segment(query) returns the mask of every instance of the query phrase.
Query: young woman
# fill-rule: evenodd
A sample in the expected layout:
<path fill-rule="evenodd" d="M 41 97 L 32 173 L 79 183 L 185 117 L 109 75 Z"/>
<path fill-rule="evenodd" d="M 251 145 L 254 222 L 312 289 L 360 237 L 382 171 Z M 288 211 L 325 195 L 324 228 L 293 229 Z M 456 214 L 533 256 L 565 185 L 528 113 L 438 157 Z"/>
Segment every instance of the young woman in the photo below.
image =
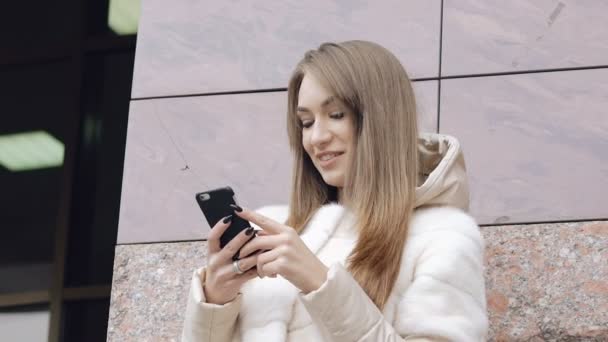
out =
<path fill-rule="evenodd" d="M 289 81 L 287 118 L 290 143 L 294 157 L 294 169 L 289 206 L 266 207 L 256 211 L 235 207 L 235 213 L 257 226 L 257 236 L 248 243 L 254 228 L 243 232 L 221 250 L 218 239 L 230 223 L 230 216 L 213 227 L 208 238 L 208 264 L 193 273 L 181 341 L 482 341 L 486 339 L 487 323 L 483 266 L 483 243 L 477 224 L 465 211 L 469 204 L 464 162 L 457 140 L 447 135 L 418 133 L 415 101 L 410 80 L 396 57 L 379 45 L 364 41 L 348 41 L 339 44 L 327 43 L 306 53 Z M 232 257 L 241 247 L 240 260 L 233 262 Z"/>

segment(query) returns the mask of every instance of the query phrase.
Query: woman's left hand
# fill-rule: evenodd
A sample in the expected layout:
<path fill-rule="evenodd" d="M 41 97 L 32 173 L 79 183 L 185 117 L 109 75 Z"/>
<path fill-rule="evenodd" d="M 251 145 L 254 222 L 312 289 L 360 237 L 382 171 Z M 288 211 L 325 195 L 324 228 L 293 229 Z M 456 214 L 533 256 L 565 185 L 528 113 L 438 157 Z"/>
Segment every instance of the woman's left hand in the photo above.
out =
<path fill-rule="evenodd" d="M 262 229 L 255 238 L 244 245 L 240 251 L 240 256 L 247 256 L 257 251 L 265 251 L 258 255 L 257 271 L 260 277 L 268 276 L 273 277 L 280 275 L 289 281 L 303 292 L 308 293 L 317 289 L 326 281 L 328 269 L 304 243 L 296 231 L 291 227 L 279 223 L 254 211 L 243 209 L 242 211 L 234 210 L 237 215 L 257 225 Z"/>

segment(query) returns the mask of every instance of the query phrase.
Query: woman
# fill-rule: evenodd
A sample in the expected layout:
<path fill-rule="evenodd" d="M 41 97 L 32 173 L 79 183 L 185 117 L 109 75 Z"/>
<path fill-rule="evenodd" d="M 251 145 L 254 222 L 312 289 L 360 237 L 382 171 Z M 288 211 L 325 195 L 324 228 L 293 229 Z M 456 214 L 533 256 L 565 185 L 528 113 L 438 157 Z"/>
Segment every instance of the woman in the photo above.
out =
<path fill-rule="evenodd" d="M 294 169 L 289 206 L 266 207 L 255 212 L 235 206 L 235 214 L 252 222 L 258 229 L 258 235 L 248 243 L 253 228 L 242 233 L 221 250 L 218 239 L 230 223 L 229 216 L 212 228 L 208 239 L 208 266 L 194 271 L 186 312 L 182 341 L 482 341 L 486 338 L 487 322 L 483 273 L 483 242 L 476 222 L 463 211 L 469 206 L 464 161 L 458 142 L 452 137 L 436 134 L 418 134 L 415 102 L 410 80 L 399 61 L 383 47 L 367 41 L 349 41 L 338 44 L 327 43 L 305 54 L 288 83 L 288 133 L 294 157 Z M 240 261 L 230 259 L 240 248 Z"/>

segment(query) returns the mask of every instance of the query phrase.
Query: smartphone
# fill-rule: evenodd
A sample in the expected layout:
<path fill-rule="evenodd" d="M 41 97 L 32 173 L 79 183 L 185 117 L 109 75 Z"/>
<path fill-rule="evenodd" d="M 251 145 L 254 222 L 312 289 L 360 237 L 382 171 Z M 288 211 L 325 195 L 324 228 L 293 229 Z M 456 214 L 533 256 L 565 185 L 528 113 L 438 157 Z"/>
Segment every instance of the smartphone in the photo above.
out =
<path fill-rule="evenodd" d="M 232 214 L 232 220 L 230 225 L 220 238 L 220 247 L 222 248 L 242 231 L 250 227 L 251 227 L 250 223 L 246 220 L 236 215 L 230 204 L 236 204 L 234 192 L 231 187 L 227 186 L 226 187 L 198 193 L 196 195 L 196 200 L 206 219 L 210 227 L 213 228 L 217 223 L 219 221 L 225 217 Z M 252 238 L 256 235 L 252 234 Z"/>

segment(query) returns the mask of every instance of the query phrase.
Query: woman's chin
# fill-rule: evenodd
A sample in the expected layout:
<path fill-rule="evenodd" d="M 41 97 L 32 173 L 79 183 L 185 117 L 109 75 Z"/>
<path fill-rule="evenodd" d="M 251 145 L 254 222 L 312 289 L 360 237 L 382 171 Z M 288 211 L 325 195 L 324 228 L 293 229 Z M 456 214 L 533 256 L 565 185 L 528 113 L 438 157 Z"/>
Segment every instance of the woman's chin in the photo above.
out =
<path fill-rule="evenodd" d="M 326 176 L 322 175 L 322 177 L 324 181 L 327 185 L 339 188 L 343 187 L 343 181 L 341 178 L 343 177 L 329 176 L 330 175 Z"/>

